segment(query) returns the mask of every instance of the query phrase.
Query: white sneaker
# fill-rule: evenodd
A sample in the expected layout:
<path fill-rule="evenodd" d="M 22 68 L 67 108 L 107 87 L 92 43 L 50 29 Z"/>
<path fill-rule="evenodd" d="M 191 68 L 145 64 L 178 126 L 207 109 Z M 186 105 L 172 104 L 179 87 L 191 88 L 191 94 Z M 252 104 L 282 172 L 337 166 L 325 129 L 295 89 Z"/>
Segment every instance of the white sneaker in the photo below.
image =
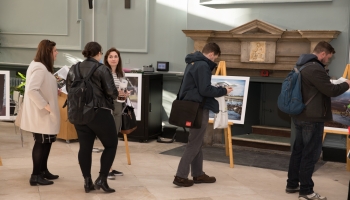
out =
<path fill-rule="evenodd" d="M 305 195 L 299 195 L 299 200 L 327 200 L 327 198 L 322 196 L 317 193 L 311 193 L 313 194 Z"/>
<path fill-rule="evenodd" d="M 115 180 L 115 175 L 111 172 L 109 172 L 107 179 L 111 180 Z"/>
<path fill-rule="evenodd" d="M 123 172 L 117 171 L 118 170 L 113 170 L 109 173 L 112 173 L 116 176 L 123 176 Z"/>

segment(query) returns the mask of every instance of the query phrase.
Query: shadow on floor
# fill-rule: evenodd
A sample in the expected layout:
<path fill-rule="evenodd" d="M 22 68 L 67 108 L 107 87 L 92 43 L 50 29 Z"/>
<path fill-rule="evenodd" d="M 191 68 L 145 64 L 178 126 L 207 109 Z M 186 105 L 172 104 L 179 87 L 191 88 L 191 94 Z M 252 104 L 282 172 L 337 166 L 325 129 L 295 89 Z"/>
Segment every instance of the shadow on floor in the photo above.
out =
<path fill-rule="evenodd" d="M 261 168 L 277 170 L 284 171 L 288 171 L 289 161 L 290 157 L 289 153 L 257 149 L 253 148 L 249 148 L 243 147 L 245 148 L 238 147 L 237 149 L 235 146 L 233 151 L 234 163 L 236 165 L 241 165 Z M 204 147 L 202 148 L 204 160 L 219 162 L 228 163 L 229 165 L 229 158 L 225 154 L 225 149 L 216 147 Z M 172 149 L 160 153 L 167 155 L 177 156 L 181 157 L 185 149 L 185 145 Z M 325 164 L 325 161 L 319 160 L 315 167 L 315 171 Z"/>

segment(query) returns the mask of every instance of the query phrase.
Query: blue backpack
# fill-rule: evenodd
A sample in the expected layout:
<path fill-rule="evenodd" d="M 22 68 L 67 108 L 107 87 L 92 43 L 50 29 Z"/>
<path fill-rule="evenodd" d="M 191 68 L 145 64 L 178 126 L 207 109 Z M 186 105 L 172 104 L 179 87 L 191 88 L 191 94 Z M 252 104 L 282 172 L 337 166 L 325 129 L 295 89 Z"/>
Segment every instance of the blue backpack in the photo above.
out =
<path fill-rule="evenodd" d="M 294 66 L 293 70 L 289 73 L 285 80 L 283 81 L 280 96 L 279 94 L 277 103 L 278 107 L 281 111 L 290 115 L 297 115 L 301 113 L 304 109 L 307 104 L 315 97 L 318 92 L 314 95 L 304 104 L 303 101 L 301 89 L 301 73 L 300 73 L 303 69 L 311 64 L 315 64 L 314 63 L 310 63 L 310 64 L 302 66 L 299 70 L 297 67 L 298 66 Z"/>

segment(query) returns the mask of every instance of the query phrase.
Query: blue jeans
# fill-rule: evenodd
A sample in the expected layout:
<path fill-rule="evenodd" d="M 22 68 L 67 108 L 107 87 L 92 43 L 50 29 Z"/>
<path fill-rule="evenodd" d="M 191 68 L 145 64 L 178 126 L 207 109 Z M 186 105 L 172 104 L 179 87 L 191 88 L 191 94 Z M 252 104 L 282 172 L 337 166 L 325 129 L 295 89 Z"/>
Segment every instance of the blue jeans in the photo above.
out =
<path fill-rule="evenodd" d="M 314 171 L 315 165 L 320 157 L 321 152 L 322 148 L 322 140 L 324 128 L 324 122 L 315 122 L 301 121 L 296 119 L 292 119 L 295 125 L 296 131 L 296 138 L 294 143 L 289 165 L 287 187 L 292 188 L 298 187 L 300 182 L 300 195 L 305 195 L 312 194 L 313 192 L 314 183 L 312 179 L 312 175 Z"/>

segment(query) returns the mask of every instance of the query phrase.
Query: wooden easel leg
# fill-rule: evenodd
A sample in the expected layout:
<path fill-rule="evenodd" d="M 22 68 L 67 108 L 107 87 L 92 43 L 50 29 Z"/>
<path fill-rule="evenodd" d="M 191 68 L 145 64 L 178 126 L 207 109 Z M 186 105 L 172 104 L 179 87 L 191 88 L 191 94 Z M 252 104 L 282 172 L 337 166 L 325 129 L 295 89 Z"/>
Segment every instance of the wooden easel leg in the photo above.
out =
<path fill-rule="evenodd" d="M 126 152 L 127 159 L 128 165 L 131 165 L 130 153 L 129 150 L 127 136 L 126 134 L 122 134 L 124 135 L 124 139 Z"/>
<path fill-rule="evenodd" d="M 228 131 L 226 127 L 224 130 L 225 145 L 226 155 L 227 156 L 229 156 L 229 152 L 228 139 Z"/>
<path fill-rule="evenodd" d="M 234 168 L 233 157 L 232 141 L 231 131 L 231 127 L 229 124 L 227 129 L 228 131 L 228 142 L 229 150 L 230 164 L 230 168 Z"/>

